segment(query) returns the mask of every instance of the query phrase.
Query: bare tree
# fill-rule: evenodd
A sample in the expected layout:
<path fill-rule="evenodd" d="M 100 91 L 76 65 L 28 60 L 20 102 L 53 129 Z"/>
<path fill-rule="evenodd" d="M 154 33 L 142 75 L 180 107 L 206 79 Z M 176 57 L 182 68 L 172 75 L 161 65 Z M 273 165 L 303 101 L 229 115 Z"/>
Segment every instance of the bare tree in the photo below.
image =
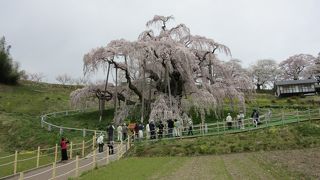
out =
<path fill-rule="evenodd" d="M 123 39 L 111 41 L 107 46 L 94 49 L 84 56 L 84 68 L 85 73 L 91 73 L 103 69 L 113 68 L 124 74 L 127 84 L 123 85 L 113 85 L 106 83 L 104 88 L 98 85 L 95 87 L 86 87 L 82 90 L 77 90 L 71 94 L 74 104 L 81 101 L 83 93 L 86 96 L 88 92 L 94 92 L 97 96 L 107 100 L 114 98 L 118 101 L 124 101 L 126 105 L 117 113 L 114 121 L 118 123 L 122 120 L 129 110 L 129 104 L 139 105 L 142 110 L 142 122 L 146 118 L 152 119 L 158 121 L 173 118 L 181 119 L 181 115 L 193 106 L 199 109 L 203 122 L 204 122 L 204 113 L 211 109 L 216 110 L 218 106 L 222 106 L 224 97 L 237 101 L 242 108 L 244 107 L 244 93 L 251 91 L 253 86 L 248 76 L 241 76 L 237 69 L 233 66 L 235 63 L 226 63 L 222 62 L 216 57 L 216 53 L 223 53 L 227 55 L 231 55 L 230 51 L 228 47 L 213 40 L 205 37 L 191 34 L 189 29 L 183 23 L 171 28 L 167 27 L 167 22 L 174 18 L 171 16 L 166 17 L 156 15 L 153 19 L 147 22 L 148 29 L 140 34 L 137 40 L 131 42 Z M 156 32 L 151 28 L 152 26 L 161 27 Z"/>
<path fill-rule="evenodd" d="M 45 77 L 46 76 L 42 73 L 29 73 L 28 76 L 29 80 L 35 82 L 42 82 Z"/>
<path fill-rule="evenodd" d="M 257 90 L 259 90 L 264 87 L 265 87 L 265 85 L 271 84 L 275 81 L 279 74 L 278 65 L 275 60 L 269 59 L 261 59 L 263 60 L 258 60 L 255 64 L 250 67 L 250 73 L 252 80 L 256 86 Z"/>
<path fill-rule="evenodd" d="M 70 84 L 72 84 L 72 77 L 70 75 L 66 74 L 61 74 L 63 75 L 58 75 L 56 78 L 57 81 L 63 85 Z"/>
<path fill-rule="evenodd" d="M 311 55 L 307 54 L 299 54 L 290 57 L 284 61 L 282 61 L 279 65 L 280 69 L 282 72 L 282 78 L 285 79 L 290 79 L 297 80 L 301 78 L 303 74 L 303 73 L 311 64 L 314 59 L 315 58 Z"/>

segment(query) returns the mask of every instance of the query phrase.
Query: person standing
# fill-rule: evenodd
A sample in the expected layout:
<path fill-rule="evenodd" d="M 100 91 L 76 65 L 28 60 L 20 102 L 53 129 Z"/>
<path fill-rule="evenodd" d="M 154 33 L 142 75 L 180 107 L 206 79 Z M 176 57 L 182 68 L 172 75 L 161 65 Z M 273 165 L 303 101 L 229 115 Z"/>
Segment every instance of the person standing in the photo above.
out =
<path fill-rule="evenodd" d="M 150 139 L 150 127 L 148 122 L 146 125 L 146 139 Z"/>
<path fill-rule="evenodd" d="M 164 126 L 162 122 L 163 121 L 160 121 L 158 127 L 159 130 L 158 137 L 160 140 L 163 136 L 163 132 Z"/>
<path fill-rule="evenodd" d="M 117 130 L 117 139 L 118 141 L 122 141 L 122 126 L 120 125 L 118 125 Z"/>
<path fill-rule="evenodd" d="M 193 123 L 191 119 L 189 119 L 188 124 L 188 136 L 191 135 L 193 135 Z"/>
<path fill-rule="evenodd" d="M 169 137 L 173 137 L 174 122 L 172 119 L 168 119 L 167 121 L 168 131 L 168 135 Z"/>
<path fill-rule="evenodd" d="M 108 145 L 109 153 L 110 155 L 114 154 L 114 147 L 113 147 L 114 145 L 114 141 L 108 141 Z"/>
<path fill-rule="evenodd" d="M 178 120 L 176 120 L 175 123 L 176 132 L 176 136 L 179 137 L 181 136 L 181 122 Z"/>
<path fill-rule="evenodd" d="M 253 123 L 255 126 L 256 127 L 260 124 L 259 121 L 259 112 L 255 109 L 254 109 L 251 116 L 253 121 Z"/>
<path fill-rule="evenodd" d="M 108 135 L 108 142 L 115 140 L 113 138 L 115 127 L 111 124 L 110 124 L 107 129 Z"/>
<path fill-rule="evenodd" d="M 139 133 L 138 131 L 139 136 L 139 140 L 142 140 L 143 138 L 143 133 L 144 127 L 142 123 L 139 123 L 138 127 Z"/>
<path fill-rule="evenodd" d="M 151 139 L 156 139 L 156 134 L 154 121 L 152 119 L 149 124 L 150 131 L 151 137 Z"/>
<path fill-rule="evenodd" d="M 122 136 L 124 141 L 126 139 L 128 135 L 128 126 L 127 128 L 126 123 L 124 123 L 122 129 Z"/>
<path fill-rule="evenodd" d="M 97 143 L 99 148 L 98 151 L 99 153 L 103 152 L 104 141 L 104 137 L 102 133 L 100 133 L 99 137 L 97 139 Z"/>
<path fill-rule="evenodd" d="M 227 118 L 226 116 L 226 121 L 228 129 L 232 129 L 232 118 L 229 112 Z"/>
<path fill-rule="evenodd" d="M 69 141 L 67 140 L 63 137 L 62 137 L 60 142 L 61 152 L 61 161 L 63 161 L 68 160 L 67 149 L 67 144 L 69 144 Z"/>
<path fill-rule="evenodd" d="M 244 120 L 245 116 L 243 111 L 240 111 L 239 115 L 240 117 L 240 129 L 245 129 L 244 122 Z"/>

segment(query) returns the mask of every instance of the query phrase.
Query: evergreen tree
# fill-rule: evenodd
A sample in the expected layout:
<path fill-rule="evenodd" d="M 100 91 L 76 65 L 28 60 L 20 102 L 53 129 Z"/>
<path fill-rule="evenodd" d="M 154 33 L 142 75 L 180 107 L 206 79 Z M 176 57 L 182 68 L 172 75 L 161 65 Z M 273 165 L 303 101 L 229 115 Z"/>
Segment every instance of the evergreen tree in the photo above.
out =
<path fill-rule="evenodd" d="M 11 47 L 10 45 L 7 46 L 6 44 L 5 37 L 2 37 L 0 40 L 0 83 L 9 84 L 17 84 L 19 79 L 20 75 L 18 71 L 18 64 L 13 62 L 9 52 Z"/>

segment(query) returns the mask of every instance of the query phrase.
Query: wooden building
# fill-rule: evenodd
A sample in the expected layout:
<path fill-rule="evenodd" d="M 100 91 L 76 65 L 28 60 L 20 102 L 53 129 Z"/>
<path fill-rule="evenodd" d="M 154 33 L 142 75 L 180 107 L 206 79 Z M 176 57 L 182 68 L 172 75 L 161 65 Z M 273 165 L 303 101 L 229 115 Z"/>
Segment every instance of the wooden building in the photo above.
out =
<path fill-rule="evenodd" d="M 304 80 L 291 80 L 281 81 L 277 81 L 274 83 L 275 91 L 276 96 L 280 97 L 285 96 L 290 96 L 303 94 L 305 95 L 312 94 L 316 94 L 319 89 L 319 84 L 317 80 L 313 79 L 308 79 Z"/>

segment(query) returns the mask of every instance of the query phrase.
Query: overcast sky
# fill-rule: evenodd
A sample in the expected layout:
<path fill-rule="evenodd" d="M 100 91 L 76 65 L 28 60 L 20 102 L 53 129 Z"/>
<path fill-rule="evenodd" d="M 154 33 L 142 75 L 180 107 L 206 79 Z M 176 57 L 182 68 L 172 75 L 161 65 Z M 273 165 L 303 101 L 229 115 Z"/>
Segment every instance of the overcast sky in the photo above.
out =
<path fill-rule="evenodd" d="M 228 46 L 231 50 L 233 57 L 242 60 L 244 66 L 248 66 L 258 59 L 271 58 L 279 62 L 294 54 L 305 53 L 316 55 L 320 50 L 320 0 L 157 0 L 109 0 L 0 0 L 0 36 L 5 36 L 8 44 L 12 45 L 11 53 L 13 58 L 21 64 L 21 68 L 33 73 L 42 73 L 46 75 L 46 81 L 54 82 L 57 75 L 66 73 L 74 77 L 79 77 L 83 75 L 83 55 L 93 48 L 104 45 L 112 40 L 122 38 L 135 41 L 139 33 L 146 29 L 145 23 L 155 15 L 174 15 L 176 24 L 183 23 L 190 27 L 191 33 L 208 37 Z"/>

